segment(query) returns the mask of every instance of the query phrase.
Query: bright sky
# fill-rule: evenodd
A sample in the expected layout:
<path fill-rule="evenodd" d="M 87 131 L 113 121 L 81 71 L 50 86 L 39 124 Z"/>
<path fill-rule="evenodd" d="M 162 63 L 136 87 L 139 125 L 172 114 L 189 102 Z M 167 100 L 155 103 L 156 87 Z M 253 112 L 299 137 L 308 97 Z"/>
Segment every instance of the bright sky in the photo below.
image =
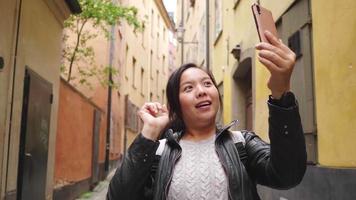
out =
<path fill-rule="evenodd" d="M 163 0 L 163 2 L 168 12 L 175 12 L 177 2 L 175 1 L 177 0 Z"/>

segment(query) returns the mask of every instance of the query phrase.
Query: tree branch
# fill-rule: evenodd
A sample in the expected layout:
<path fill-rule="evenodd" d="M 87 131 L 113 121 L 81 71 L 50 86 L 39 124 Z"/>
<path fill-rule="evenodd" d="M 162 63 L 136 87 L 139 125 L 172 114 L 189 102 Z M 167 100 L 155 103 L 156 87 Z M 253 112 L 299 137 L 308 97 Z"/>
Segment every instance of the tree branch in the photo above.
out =
<path fill-rule="evenodd" d="M 68 84 L 70 81 L 72 69 L 76 54 L 78 51 L 80 40 L 80 39 L 84 26 L 88 20 L 86 18 L 83 22 L 79 31 L 77 34 L 77 39 L 75 49 L 74 48 L 73 53 L 71 57 L 69 67 L 69 71 L 67 80 Z M 78 19 L 77 23 L 78 25 L 78 21 L 79 21 Z"/>

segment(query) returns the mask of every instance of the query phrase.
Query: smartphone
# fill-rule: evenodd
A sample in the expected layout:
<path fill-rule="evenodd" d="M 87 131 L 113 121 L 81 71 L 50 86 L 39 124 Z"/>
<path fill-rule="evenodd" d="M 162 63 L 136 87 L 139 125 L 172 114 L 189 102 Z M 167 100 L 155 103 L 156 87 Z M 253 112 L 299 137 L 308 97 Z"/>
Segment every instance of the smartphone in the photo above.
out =
<path fill-rule="evenodd" d="M 278 38 L 277 30 L 275 25 L 271 11 L 259 5 L 255 4 L 254 4 L 251 6 L 255 22 L 260 41 L 269 43 L 264 34 L 265 31 L 267 30 L 273 34 L 274 36 Z"/>

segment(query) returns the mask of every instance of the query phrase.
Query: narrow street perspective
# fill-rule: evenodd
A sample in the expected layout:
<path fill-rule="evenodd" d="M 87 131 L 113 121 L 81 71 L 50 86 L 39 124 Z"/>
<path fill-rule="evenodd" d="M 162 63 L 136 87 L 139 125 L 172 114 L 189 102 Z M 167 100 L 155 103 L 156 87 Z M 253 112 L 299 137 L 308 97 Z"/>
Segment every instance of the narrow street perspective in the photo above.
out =
<path fill-rule="evenodd" d="M 356 0 L 290 0 L 282 1 L 260 0 L 21 0 L 0 0 L 0 200 L 74 200 L 209 199 L 316 200 L 356 200 L 356 131 L 353 126 L 356 122 Z"/>

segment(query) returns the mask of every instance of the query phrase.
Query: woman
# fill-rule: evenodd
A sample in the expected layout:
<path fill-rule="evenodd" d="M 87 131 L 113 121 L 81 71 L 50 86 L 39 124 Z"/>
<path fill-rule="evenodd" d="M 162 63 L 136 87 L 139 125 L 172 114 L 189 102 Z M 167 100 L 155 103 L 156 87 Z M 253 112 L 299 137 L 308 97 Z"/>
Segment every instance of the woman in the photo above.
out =
<path fill-rule="evenodd" d="M 268 84 L 271 94 L 268 101 L 269 113 L 269 135 L 271 144 L 267 144 L 252 132 L 245 131 L 239 132 L 228 131 L 232 124 L 222 128 L 217 128 L 215 118 L 221 103 L 216 83 L 212 75 L 193 64 L 187 64 L 180 67 L 170 76 L 167 86 L 167 95 L 169 111 L 166 106 L 158 103 L 145 103 L 138 113 L 144 124 L 142 130 L 130 147 L 127 154 L 112 180 L 109 187 L 107 198 L 111 200 L 126 199 L 160 199 L 228 199 L 233 200 L 238 199 L 253 200 L 260 199 L 257 193 L 256 184 L 262 184 L 273 188 L 288 189 L 300 183 L 305 172 L 306 166 L 306 158 L 305 143 L 297 104 L 293 94 L 289 91 L 290 79 L 295 61 L 295 54 L 287 47 L 270 33 L 266 31 L 265 35 L 271 43 L 259 43 L 255 48 L 259 50 L 258 57 L 259 61 L 270 71 L 271 75 Z"/>

